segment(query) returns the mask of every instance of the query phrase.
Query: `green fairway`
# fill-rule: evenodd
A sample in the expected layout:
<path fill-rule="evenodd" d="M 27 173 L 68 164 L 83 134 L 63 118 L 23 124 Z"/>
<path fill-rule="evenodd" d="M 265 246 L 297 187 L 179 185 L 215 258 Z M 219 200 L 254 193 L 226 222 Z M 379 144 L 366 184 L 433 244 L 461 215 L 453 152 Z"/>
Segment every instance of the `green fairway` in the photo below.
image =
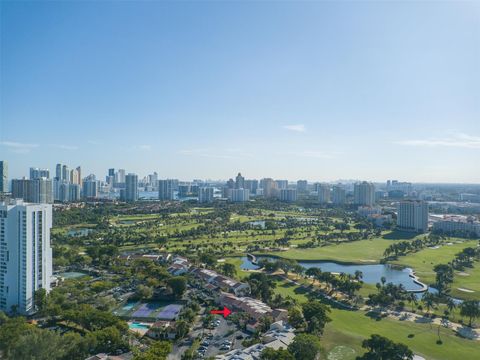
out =
<path fill-rule="evenodd" d="M 373 334 L 379 334 L 387 337 L 394 341 L 403 343 L 410 347 L 413 351 L 429 360 L 440 360 L 451 359 L 474 360 L 480 358 L 480 341 L 464 339 L 456 335 L 453 331 L 440 327 L 440 337 L 443 342 L 442 346 L 437 344 L 438 336 L 437 337 L 438 326 L 407 321 L 400 321 L 386 318 L 378 320 L 372 318 L 362 311 L 352 311 L 333 309 L 330 315 L 332 321 L 326 327 L 321 342 L 330 359 L 353 360 L 357 356 L 362 354 L 361 341 Z M 284 296 L 289 295 L 301 302 L 307 301 L 305 294 L 296 287 L 288 284 L 283 280 L 277 280 L 275 292 Z M 335 353 L 342 357 L 334 357 Z"/>
<path fill-rule="evenodd" d="M 383 319 L 378 321 L 369 317 L 363 312 L 360 311 L 354 312 L 342 310 L 332 309 L 331 317 L 333 321 L 327 325 L 322 342 L 328 352 L 339 344 L 348 346 L 356 350 L 358 356 L 361 351 L 361 341 L 372 334 L 376 333 L 386 337 L 396 342 L 401 342 L 410 347 L 413 351 L 429 360 L 440 360 L 451 359 L 474 360 L 480 358 L 480 342 L 475 340 L 470 340 L 464 339 L 456 335 L 453 331 L 444 328 L 440 328 L 440 337 L 444 344 L 439 345 L 435 342 L 439 339 L 437 335 L 438 326 L 430 326 L 430 324 L 425 324 L 387 319 Z"/>
<path fill-rule="evenodd" d="M 384 250 L 390 245 L 396 241 L 379 238 L 369 240 L 363 240 L 346 243 L 333 244 L 321 247 L 302 249 L 291 249 L 287 251 L 270 253 L 273 255 L 285 258 L 299 260 L 330 260 L 340 262 L 364 264 L 367 263 L 377 263 L 382 259 Z"/>
<path fill-rule="evenodd" d="M 433 270 L 434 266 L 438 264 L 446 264 L 452 260 L 461 250 L 467 247 L 477 247 L 478 241 L 471 240 L 458 243 L 454 243 L 451 245 L 443 245 L 436 249 L 425 248 L 420 251 L 400 257 L 392 263 L 413 268 L 422 281 L 428 284 L 434 283 L 435 279 L 435 274 Z M 454 282 L 452 285 L 452 296 L 466 299 L 480 299 L 480 263 L 475 263 L 473 268 L 468 268 L 461 272 L 455 272 Z M 474 291 L 473 293 L 458 290 L 458 288 L 468 289 Z"/>

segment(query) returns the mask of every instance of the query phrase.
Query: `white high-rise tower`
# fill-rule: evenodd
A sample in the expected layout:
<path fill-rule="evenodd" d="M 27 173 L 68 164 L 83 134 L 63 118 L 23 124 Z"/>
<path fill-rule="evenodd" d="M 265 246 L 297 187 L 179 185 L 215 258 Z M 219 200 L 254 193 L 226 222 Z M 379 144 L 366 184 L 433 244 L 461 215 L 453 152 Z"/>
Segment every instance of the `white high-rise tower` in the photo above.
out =
<path fill-rule="evenodd" d="M 34 300 L 35 291 L 42 288 L 49 292 L 52 273 L 52 250 L 50 246 L 50 231 L 52 224 L 52 206 L 48 204 L 30 204 L 17 200 L 10 203 L 0 202 L 0 310 L 7 312 L 14 311 L 21 314 L 30 314 L 35 311 Z"/>

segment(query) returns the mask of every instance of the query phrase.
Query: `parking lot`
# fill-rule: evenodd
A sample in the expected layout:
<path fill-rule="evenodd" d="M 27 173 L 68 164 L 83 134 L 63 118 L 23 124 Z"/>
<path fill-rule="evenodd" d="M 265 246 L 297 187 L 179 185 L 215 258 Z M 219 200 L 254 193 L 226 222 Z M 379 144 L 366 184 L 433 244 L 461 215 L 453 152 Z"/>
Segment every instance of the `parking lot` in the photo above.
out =
<path fill-rule="evenodd" d="M 223 317 L 219 316 L 215 318 L 214 327 L 212 330 L 206 330 L 199 349 L 198 352 L 199 357 L 213 357 L 219 354 L 227 352 L 233 349 L 240 349 L 244 347 L 241 344 L 244 338 L 248 336 L 247 334 L 237 329 L 236 325 L 226 320 Z"/>

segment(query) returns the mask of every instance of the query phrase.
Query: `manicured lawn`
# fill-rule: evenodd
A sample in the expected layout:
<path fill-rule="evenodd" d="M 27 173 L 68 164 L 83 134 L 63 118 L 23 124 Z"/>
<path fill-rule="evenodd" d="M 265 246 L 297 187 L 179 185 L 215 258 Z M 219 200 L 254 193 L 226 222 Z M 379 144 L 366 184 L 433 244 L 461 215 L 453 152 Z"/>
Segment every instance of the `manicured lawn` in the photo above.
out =
<path fill-rule="evenodd" d="M 276 278 L 275 285 L 276 283 L 275 293 L 279 294 L 285 297 L 289 296 L 297 300 L 301 303 L 307 301 L 306 291 L 299 288 L 299 287 L 292 284 L 284 280 L 285 279 Z"/>
<path fill-rule="evenodd" d="M 434 266 L 438 264 L 446 264 L 452 260 L 461 250 L 467 247 L 476 247 L 479 241 L 470 240 L 458 244 L 448 245 L 443 245 L 437 249 L 431 249 L 427 248 L 423 249 L 418 252 L 409 254 L 405 256 L 400 257 L 392 263 L 410 267 L 413 268 L 422 281 L 428 284 L 433 284 L 435 280 L 435 274 L 433 270 Z M 467 268 L 463 272 L 470 275 L 464 276 L 460 275 L 456 272 L 452 286 L 452 296 L 466 299 L 480 299 L 480 263 L 476 262 L 473 268 Z M 457 290 L 463 288 L 474 290 L 474 293 L 469 293 Z"/>
<path fill-rule="evenodd" d="M 242 263 L 242 261 L 240 257 L 229 257 L 225 258 L 225 260 L 226 263 L 230 263 L 234 265 L 235 265 L 237 271 L 236 278 L 240 280 L 244 278 L 249 276 L 250 272 L 242 270 L 240 267 Z"/>
<path fill-rule="evenodd" d="M 454 281 L 452 285 L 452 296 L 461 298 L 466 299 L 471 299 L 480 300 L 480 262 L 475 262 L 473 268 L 466 268 L 463 272 L 469 275 L 467 276 L 460 275 L 457 273 L 455 274 Z M 458 288 L 468 289 L 475 291 L 472 293 L 466 292 L 458 290 Z"/>
<path fill-rule="evenodd" d="M 466 360 L 475 360 L 480 358 L 480 341 L 468 340 L 455 335 L 453 331 L 444 328 L 440 328 L 440 335 L 443 345 L 436 345 L 438 327 L 425 324 L 387 319 L 376 320 L 368 316 L 362 311 L 351 311 L 332 309 L 330 316 L 332 320 L 326 327 L 321 342 L 327 354 L 339 351 L 343 355 L 337 359 L 352 360 L 363 353 L 361 342 L 372 334 L 379 334 L 387 337 L 397 342 L 401 342 L 410 347 L 413 351 L 429 360 L 459 359 Z M 284 295 L 289 295 L 301 302 L 306 301 L 305 295 L 297 292 L 295 286 L 286 285 L 284 281 L 277 281 L 275 292 Z M 409 338 L 412 333 L 413 337 Z"/>
<path fill-rule="evenodd" d="M 273 255 L 291 259 L 302 260 L 328 260 L 351 263 L 378 263 L 383 256 L 384 250 L 390 245 L 396 241 L 392 240 L 387 240 L 379 238 L 368 240 L 363 240 L 346 243 L 340 243 L 337 245 L 334 244 L 321 247 L 302 249 L 291 249 L 287 251 L 271 253 Z"/>
<path fill-rule="evenodd" d="M 442 346 L 435 343 L 438 339 L 437 332 L 438 327 L 427 324 L 421 324 L 412 322 L 383 319 L 378 321 L 369 317 L 363 312 L 359 311 L 355 312 L 332 309 L 331 317 L 333 321 L 327 325 L 322 342 L 328 351 L 337 345 L 347 345 L 357 351 L 357 355 L 359 355 L 361 341 L 374 333 L 380 334 L 397 342 L 401 342 L 407 345 L 416 353 L 430 360 L 458 359 L 467 360 L 480 359 L 480 341 L 464 339 L 455 335 L 453 331 L 443 328 L 440 329 L 440 336 L 443 342 Z M 409 338 L 410 333 L 415 336 Z"/>

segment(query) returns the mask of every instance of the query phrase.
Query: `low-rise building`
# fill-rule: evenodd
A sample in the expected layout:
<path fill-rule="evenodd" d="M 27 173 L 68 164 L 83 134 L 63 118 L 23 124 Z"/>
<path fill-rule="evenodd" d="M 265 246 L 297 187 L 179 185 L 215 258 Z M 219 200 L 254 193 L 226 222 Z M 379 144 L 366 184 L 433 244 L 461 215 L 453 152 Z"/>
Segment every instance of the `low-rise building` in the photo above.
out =
<path fill-rule="evenodd" d="M 148 330 L 145 335 L 155 340 L 164 339 L 174 340 L 177 334 L 175 326 L 175 322 L 169 321 L 156 321 Z"/>
<path fill-rule="evenodd" d="M 358 206 L 357 212 L 360 216 L 367 217 L 372 215 L 381 214 L 381 208 L 377 207 L 367 206 L 360 206 L 359 208 Z"/>
<path fill-rule="evenodd" d="M 197 278 L 206 283 L 212 285 L 221 290 L 232 293 L 238 296 L 242 296 L 250 294 L 250 287 L 248 284 L 240 282 L 220 274 L 210 269 L 196 268 L 192 272 Z"/>
<path fill-rule="evenodd" d="M 433 230 L 440 232 L 456 234 L 462 234 L 462 233 L 466 235 L 473 234 L 476 236 L 480 236 L 480 222 L 473 217 L 470 217 L 458 215 L 451 215 L 447 216 L 444 216 L 441 220 L 437 221 L 433 224 Z"/>
<path fill-rule="evenodd" d="M 367 220 L 371 221 L 374 225 L 378 227 L 382 227 L 386 225 L 386 224 L 390 224 L 392 221 L 392 216 L 389 214 L 381 215 L 383 214 L 373 214 L 368 216 L 367 215 Z"/>
<path fill-rule="evenodd" d="M 167 269 L 168 272 L 173 275 L 176 276 L 182 275 L 188 272 L 190 268 L 190 262 L 186 258 L 178 256 L 174 256 L 172 263 Z"/>
<path fill-rule="evenodd" d="M 257 320 L 265 316 L 270 316 L 276 321 L 282 320 L 286 320 L 288 316 L 288 312 L 283 309 L 273 309 L 269 306 L 260 300 L 249 297 L 238 297 L 232 294 L 221 292 L 218 298 L 218 302 L 222 305 L 237 311 L 241 311 L 247 313 L 252 319 Z"/>
<path fill-rule="evenodd" d="M 217 360 L 257 360 L 261 359 L 261 352 L 267 348 L 272 348 L 276 350 L 282 348 L 287 349 L 290 344 L 294 341 L 295 335 L 295 329 L 283 321 L 279 321 L 272 324 L 269 331 L 263 335 L 262 344 L 257 344 L 241 350 L 240 349 L 236 349 L 224 354 L 215 356 Z"/>

